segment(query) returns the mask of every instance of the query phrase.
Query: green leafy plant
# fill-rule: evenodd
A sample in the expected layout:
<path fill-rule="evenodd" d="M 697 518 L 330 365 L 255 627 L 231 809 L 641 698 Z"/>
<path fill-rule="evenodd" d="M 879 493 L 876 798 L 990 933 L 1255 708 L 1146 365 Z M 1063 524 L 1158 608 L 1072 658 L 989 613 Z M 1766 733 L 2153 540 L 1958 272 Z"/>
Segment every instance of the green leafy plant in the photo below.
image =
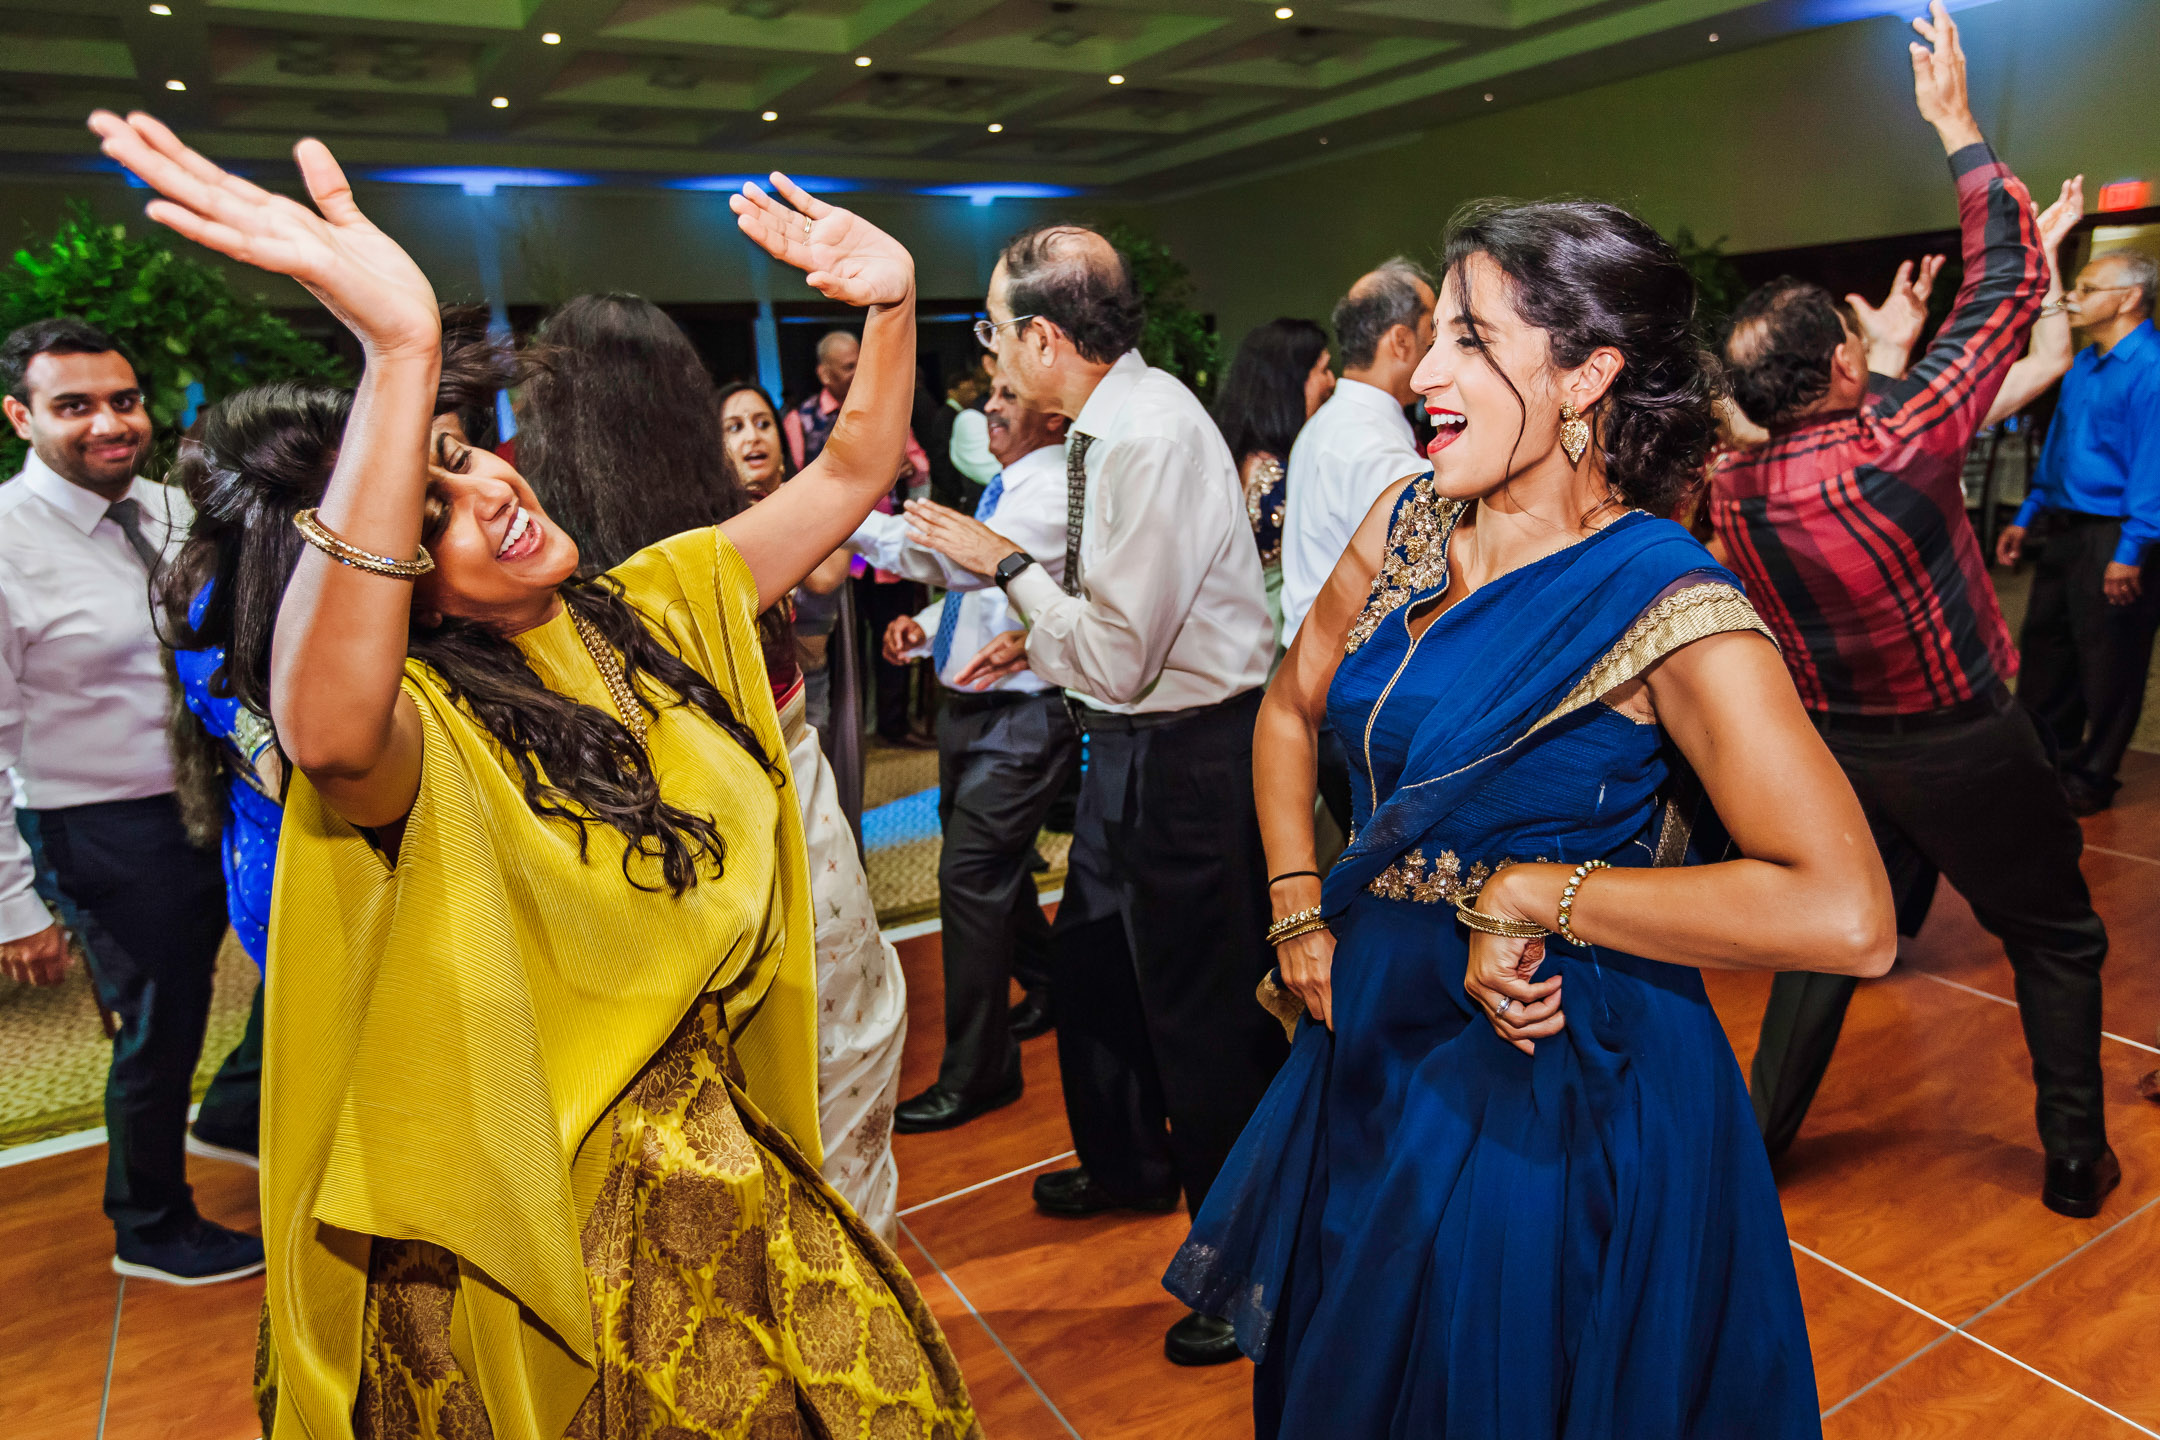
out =
<path fill-rule="evenodd" d="M 149 471 L 161 474 L 177 443 L 181 419 L 195 398 L 207 405 L 249 386 L 287 378 L 347 384 L 343 361 L 269 311 L 260 298 L 236 293 L 222 270 L 180 253 L 161 237 L 130 238 L 124 226 L 101 224 L 78 202 L 49 242 L 20 249 L 0 275 L 0 335 L 32 321 L 70 315 L 104 330 L 130 353 L 157 433 Z M 0 427 L 0 476 L 20 469 L 26 447 L 9 427 Z"/>
<path fill-rule="evenodd" d="M 1738 268 L 1726 254 L 1724 248 L 1728 237 L 1722 236 L 1713 241 L 1700 242 L 1689 227 L 1683 226 L 1677 230 L 1672 242 L 1681 260 L 1696 281 L 1699 297 L 1698 316 L 1706 332 L 1715 333 L 1747 292 L 1746 282 Z"/>
<path fill-rule="evenodd" d="M 1146 362 L 1178 376 L 1204 400 L 1210 400 L 1221 369 L 1221 343 L 1210 318 L 1190 304 L 1195 288 L 1189 269 L 1162 242 L 1122 221 L 1105 227 L 1102 234 L 1129 257 L 1148 314 L 1140 348 Z"/>

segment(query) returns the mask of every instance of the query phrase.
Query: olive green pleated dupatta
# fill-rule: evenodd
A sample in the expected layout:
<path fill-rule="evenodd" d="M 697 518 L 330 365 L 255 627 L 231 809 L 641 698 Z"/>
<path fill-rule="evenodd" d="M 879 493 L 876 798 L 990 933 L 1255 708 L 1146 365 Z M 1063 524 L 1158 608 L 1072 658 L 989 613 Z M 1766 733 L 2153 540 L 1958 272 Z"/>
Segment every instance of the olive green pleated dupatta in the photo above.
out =
<path fill-rule="evenodd" d="M 625 879 L 620 832 L 595 826 L 583 860 L 575 827 L 533 814 L 512 762 L 422 664 L 409 663 L 404 685 L 423 718 L 425 751 L 420 791 L 393 867 L 297 776 L 288 801 L 271 926 L 262 1183 L 270 1327 L 278 1359 L 276 1429 L 279 1440 L 350 1435 L 371 1236 L 434 1242 L 458 1256 L 460 1277 L 453 1337 L 480 1386 L 499 1440 L 557 1440 L 594 1380 L 593 1327 L 579 1234 L 606 1165 L 609 1110 L 708 989 L 719 990 L 752 1100 L 814 1165 L 820 1163 L 812 915 L 798 811 L 755 629 L 756 584 L 718 530 L 700 530 L 644 550 L 613 572 L 648 621 L 728 697 L 775 765 L 769 772 L 700 712 L 671 705 L 652 724 L 646 745 L 671 804 L 710 815 L 726 840 L 724 872 L 677 898 L 661 884 L 658 862 L 637 858 Z M 607 711 L 610 699 L 566 612 L 517 640 L 548 686 Z"/>

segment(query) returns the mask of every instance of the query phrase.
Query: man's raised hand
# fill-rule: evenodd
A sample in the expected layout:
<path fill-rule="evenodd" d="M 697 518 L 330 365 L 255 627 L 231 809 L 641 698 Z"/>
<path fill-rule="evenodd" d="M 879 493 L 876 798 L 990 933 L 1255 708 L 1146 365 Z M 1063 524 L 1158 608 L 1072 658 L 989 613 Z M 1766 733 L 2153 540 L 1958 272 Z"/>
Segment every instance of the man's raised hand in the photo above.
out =
<path fill-rule="evenodd" d="M 1894 378 L 1901 377 L 1926 320 L 1928 299 L 1945 258 L 1942 254 L 1923 257 L 1916 272 L 1912 261 L 1902 261 L 1882 306 L 1871 306 L 1860 294 L 1847 295 L 1867 348 L 1869 370 Z"/>
<path fill-rule="evenodd" d="M 911 254 L 894 239 L 855 214 L 817 199 L 777 170 L 769 176 L 781 199 L 769 194 L 750 181 L 729 202 L 743 232 L 775 258 L 806 272 L 806 281 L 829 298 L 860 307 L 896 305 L 914 297 L 914 268 Z"/>
<path fill-rule="evenodd" d="M 168 127 L 142 111 L 124 118 L 100 109 L 87 120 L 106 153 L 163 196 L 146 207 L 149 218 L 204 246 L 246 264 L 293 277 L 315 294 L 376 355 L 436 355 L 441 331 L 435 296 L 427 279 L 406 253 L 360 213 L 337 161 L 319 140 L 302 139 L 293 153 L 315 209 L 263 189 L 224 170 L 180 141 Z"/>
<path fill-rule="evenodd" d="M 2044 211 L 2038 213 L 2036 220 L 2041 242 L 2052 270 L 2057 263 L 2057 250 L 2082 217 L 2084 176 L 2079 174 L 2063 182 L 2058 198 Z"/>
<path fill-rule="evenodd" d="M 1930 0 L 1929 15 L 1910 22 L 1926 44 L 1915 41 L 1910 46 L 1917 104 L 1921 114 L 1938 131 L 1947 152 L 1951 154 L 1984 139 L 1969 109 L 1966 63 L 1957 28 L 1941 0 Z"/>

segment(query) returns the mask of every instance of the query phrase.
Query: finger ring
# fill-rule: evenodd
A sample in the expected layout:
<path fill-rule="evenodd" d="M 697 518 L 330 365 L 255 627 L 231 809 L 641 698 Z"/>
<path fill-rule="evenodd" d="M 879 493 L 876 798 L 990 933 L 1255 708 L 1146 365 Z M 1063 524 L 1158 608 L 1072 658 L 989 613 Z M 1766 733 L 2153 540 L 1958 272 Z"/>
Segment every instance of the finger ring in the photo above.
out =
<path fill-rule="evenodd" d="M 1495 1016 L 1504 1018 L 1515 1001 L 1513 997 L 1505 997 L 1495 1009 Z"/>
<path fill-rule="evenodd" d="M 803 223 L 803 230 L 806 236 L 812 232 L 813 226 L 813 222 L 806 218 Z"/>

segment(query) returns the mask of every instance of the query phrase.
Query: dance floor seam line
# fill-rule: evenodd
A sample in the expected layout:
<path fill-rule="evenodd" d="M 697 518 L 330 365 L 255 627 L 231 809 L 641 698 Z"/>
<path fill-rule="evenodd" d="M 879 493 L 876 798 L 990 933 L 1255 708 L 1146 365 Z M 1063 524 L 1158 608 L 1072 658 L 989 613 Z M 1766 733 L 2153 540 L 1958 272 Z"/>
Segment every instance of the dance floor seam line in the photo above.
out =
<path fill-rule="evenodd" d="M 2160 1202 L 2157 1195 L 1956 1325 L 1797 1241 L 1788 1240 L 1792 1248 L 1898 1305 L 1943 1328 L 1945 1333 L 1923 1346 L 1821 1413 L 1825 1419 L 1952 1337 L 1965 1339 L 2147 1436 L 2160 1440 L 2160 1432 L 2149 1429 L 2010 1353 L 1972 1334 L 1968 1327 L 2063 1264 Z"/>
<path fill-rule="evenodd" d="M 112 1382 L 116 1361 L 119 1335 L 122 1318 L 127 1277 L 119 1276 L 118 1281 L 111 1334 L 109 1339 L 108 1358 L 98 1415 L 96 1440 L 104 1440 Z"/>
<path fill-rule="evenodd" d="M 2005 997 L 1923 970 L 1913 972 L 1933 982 L 2012 1008 L 2018 1008 L 2018 1002 L 2014 999 Z M 2160 1055 L 2160 1048 L 2103 1030 L 2101 1034 L 2103 1038 L 2112 1040 L 2155 1055 Z"/>
<path fill-rule="evenodd" d="M 990 1186 L 1075 1156 L 1076 1151 L 1069 1150 L 966 1186 L 935 1198 L 921 1202 L 898 1211 L 896 1218 L 904 1218 L 937 1205 L 953 1200 Z"/>
<path fill-rule="evenodd" d="M 2085 850 L 2119 859 L 2130 860 L 2152 865 L 2160 865 L 2160 860 L 2154 857 L 2116 850 L 2092 844 L 2088 842 L 2084 845 Z"/>
<path fill-rule="evenodd" d="M 999 1350 L 1073 1440 L 1083 1440 L 1077 1430 L 1054 1403 L 1030 1371 L 1026 1368 L 915 1232 L 902 1220 L 897 1222 L 901 1231 L 924 1257 L 948 1288 L 973 1317 Z"/>

